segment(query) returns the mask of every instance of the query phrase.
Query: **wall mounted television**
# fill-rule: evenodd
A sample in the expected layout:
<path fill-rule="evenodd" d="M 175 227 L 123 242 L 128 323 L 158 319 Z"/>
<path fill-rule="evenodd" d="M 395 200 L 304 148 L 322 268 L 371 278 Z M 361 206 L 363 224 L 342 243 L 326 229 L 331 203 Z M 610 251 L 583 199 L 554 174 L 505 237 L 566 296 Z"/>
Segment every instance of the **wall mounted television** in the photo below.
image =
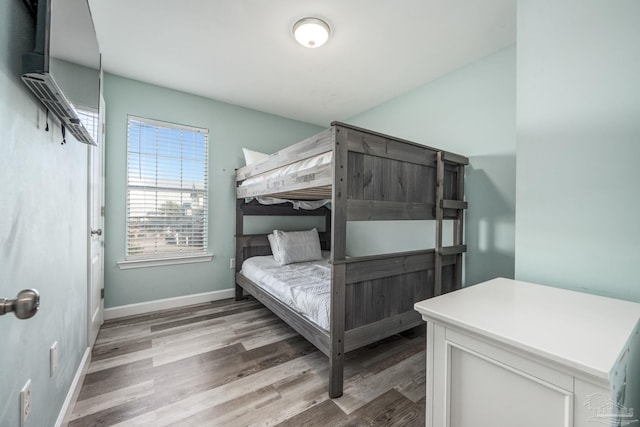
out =
<path fill-rule="evenodd" d="M 79 107 L 97 112 L 99 104 L 100 78 L 100 55 L 87 0 L 22 0 L 30 11 L 35 14 L 35 45 L 33 51 L 22 55 L 22 79 L 27 86 L 46 107 L 60 122 L 62 127 L 79 141 L 88 144 L 97 145 L 96 137 L 82 122 L 78 113 Z"/>

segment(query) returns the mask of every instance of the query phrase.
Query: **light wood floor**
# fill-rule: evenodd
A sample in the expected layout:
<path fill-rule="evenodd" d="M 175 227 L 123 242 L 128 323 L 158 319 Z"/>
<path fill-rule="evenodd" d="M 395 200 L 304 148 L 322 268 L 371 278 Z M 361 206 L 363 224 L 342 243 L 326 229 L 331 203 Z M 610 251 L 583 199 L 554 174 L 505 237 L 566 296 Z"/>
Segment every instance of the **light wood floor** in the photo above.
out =
<path fill-rule="evenodd" d="M 259 303 L 250 299 L 239 302 L 227 300 L 105 322 L 99 334 L 85 380 L 69 421 L 69 426 L 249 426 L 423 426 L 425 402 L 425 339 L 421 331 L 396 336 L 346 355 L 344 395 L 337 399 L 328 399 L 328 359 Z"/>

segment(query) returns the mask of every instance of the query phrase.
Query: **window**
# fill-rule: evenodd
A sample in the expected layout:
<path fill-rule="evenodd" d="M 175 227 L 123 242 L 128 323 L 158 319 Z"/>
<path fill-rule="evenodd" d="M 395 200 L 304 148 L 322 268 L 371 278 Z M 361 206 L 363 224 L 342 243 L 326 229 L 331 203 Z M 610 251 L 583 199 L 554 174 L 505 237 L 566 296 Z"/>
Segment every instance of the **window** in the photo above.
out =
<path fill-rule="evenodd" d="M 126 250 L 125 261 L 160 260 L 174 259 L 178 262 L 207 255 L 208 219 L 208 130 L 128 116 L 127 169 Z"/>
<path fill-rule="evenodd" d="M 97 110 L 89 107 L 77 107 L 77 111 L 79 119 L 83 124 L 89 133 L 94 139 L 94 141 L 98 142 L 98 126 L 99 116 Z"/>

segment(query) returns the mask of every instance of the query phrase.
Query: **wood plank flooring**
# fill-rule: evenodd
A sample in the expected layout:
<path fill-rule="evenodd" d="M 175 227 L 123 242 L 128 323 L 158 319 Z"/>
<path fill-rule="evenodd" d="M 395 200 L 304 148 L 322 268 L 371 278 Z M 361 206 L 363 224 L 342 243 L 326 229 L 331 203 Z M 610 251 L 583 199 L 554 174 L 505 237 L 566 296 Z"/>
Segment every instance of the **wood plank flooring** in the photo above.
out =
<path fill-rule="evenodd" d="M 226 300 L 108 321 L 103 325 L 92 353 L 92 359 L 72 413 L 67 421 L 69 427 L 92 426 L 423 426 L 425 405 L 425 342 L 423 328 L 396 336 L 346 354 L 344 395 L 337 399 L 328 399 L 328 359 L 254 299 L 241 301 Z"/>

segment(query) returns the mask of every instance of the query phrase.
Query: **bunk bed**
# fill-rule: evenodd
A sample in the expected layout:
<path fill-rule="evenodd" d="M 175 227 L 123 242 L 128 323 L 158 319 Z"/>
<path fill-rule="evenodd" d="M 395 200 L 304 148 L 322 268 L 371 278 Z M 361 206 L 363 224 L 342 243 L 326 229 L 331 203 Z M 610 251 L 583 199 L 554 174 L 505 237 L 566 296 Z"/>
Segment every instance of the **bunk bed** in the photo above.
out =
<path fill-rule="evenodd" d="M 462 279 L 462 255 L 466 250 L 463 240 L 464 196 L 464 167 L 469 163 L 466 157 L 335 121 L 328 129 L 236 171 L 236 299 L 242 299 L 246 290 L 329 357 L 329 396 L 333 398 L 342 396 L 344 353 L 353 350 L 419 325 L 423 321 L 413 307 L 416 302 L 460 288 Z M 252 215 L 311 215 L 324 217 L 325 230 L 318 234 L 322 249 L 329 251 L 328 264 L 330 269 L 329 328 L 322 327 L 245 276 L 242 271 L 243 262 L 251 257 L 272 255 L 267 234 L 244 234 L 244 217 Z M 349 258 L 346 253 L 346 230 L 348 221 L 376 221 L 380 220 L 435 220 L 435 247 L 431 249 Z M 298 200 L 330 200 L 330 207 L 323 206 L 310 210 L 296 209 L 289 203 L 279 203 L 279 199 Z M 443 223 L 448 220 L 453 222 L 453 245 L 443 247 Z M 265 205 L 258 202 L 262 197 L 278 198 Z"/>

